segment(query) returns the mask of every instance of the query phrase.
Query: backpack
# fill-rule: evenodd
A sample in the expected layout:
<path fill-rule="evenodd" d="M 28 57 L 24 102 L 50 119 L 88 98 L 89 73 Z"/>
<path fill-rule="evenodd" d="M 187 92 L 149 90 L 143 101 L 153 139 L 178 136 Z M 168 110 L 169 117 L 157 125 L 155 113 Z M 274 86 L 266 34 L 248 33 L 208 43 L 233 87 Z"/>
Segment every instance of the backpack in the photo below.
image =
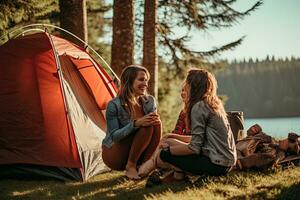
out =
<path fill-rule="evenodd" d="M 231 130 L 232 130 L 235 142 L 236 143 L 238 142 L 236 141 L 243 139 L 244 137 L 244 131 L 243 133 L 244 127 L 244 123 L 243 112 L 239 111 L 231 111 L 227 112 L 227 117 L 230 124 Z"/>

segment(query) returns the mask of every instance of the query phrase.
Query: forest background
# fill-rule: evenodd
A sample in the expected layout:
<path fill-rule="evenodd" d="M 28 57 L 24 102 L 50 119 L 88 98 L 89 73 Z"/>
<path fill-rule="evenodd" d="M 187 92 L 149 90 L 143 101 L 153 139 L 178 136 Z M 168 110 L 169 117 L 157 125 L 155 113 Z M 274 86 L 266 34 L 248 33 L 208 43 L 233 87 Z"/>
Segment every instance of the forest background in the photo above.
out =
<path fill-rule="evenodd" d="M 197 51 L 189 49 L 186 43 L 190 41 L 189 34 L 192 29 L 198 29 L 205 32 L 215 28 L 221 29 L 229 26 L 233 26 L 238 22 L 249 15 L 261 6 L 262 1 L 258 1 L 245 11 L 234 10 L 230 4 L 237 1 L 204 1 L 199 9 L 199 1 L 183 1 L 179 3 L 171 0 L 165 1 L 134 1 L 130 0 L 118 1 L 90 0 L 86 1 L 32 0 L 0 0 L 0 35 L 5 35 L 10 31 L 22 26 L 33 23 L 45 23 L 60 26 L 75 33 L 90 44 L 112 67 L 119 75 L 124 66 L 134 63 L 143 64 L 149 69 L 152 75 L 150 93 L 156 96 L 159 102 L 159 112 L 164 123 L 164 132 L 171 131 L 179 112 L 182 108 L 180 96 L 180 87 L 187 70 L 191 67 L 204 67 L 216 74 L 219 84 L 219 92 L 222 96 L 227 110 L 240 110 L 244 112 L 245 116 L 250 118 L 271 117 L 287 117 L 300 116 L 300 90 L 296 90 L 300 84 L 297 76 L 300 71 L 300 59 L 292 57 L 283 59 L 268 56 L 264 59 L 251 58 L 247 60 L 237 61 L 222 60 L 218 57 L 222 52 L 232 50 L 243 42 L 245 37 L 238 38 L 234 41 L 206 51 Z M 174 33 L 180 24 L 187 34 L 179 36 Z M 145 49 L 146 44 L 154 38 L 155 44 Z M 150 9 L 152 5 L 155 18 L 151 21 Z M 144 27 L 151 27 L 151 22 L 153 29 L 150 35 L 151 29 L 146 31 Z M 83 25 L 75 24 L 83 20 Z"/>
<path fill-rule="evenodd" d="M 261 6 L 262 1 L 257 1 L 245 11 L 232 10 L 230 5 L 239 0 L 206 0 L 202 1 L 192 0 L 188 1 L 168 0 L 138 0 L 134 2 L 129 0 L 117 0 L 113 2 L 120 6 L 113 6 L 112 1 L 92 0 L 0 0 L 0 35 L 4 36 L 0 42 L 4 43 L 7 39 L 7 33 L 25 25 L 36 23 L 45 23 L 59 26 L 75 33 L 86 41 L 113 67 L 116 72 L 121 70 L 126 63 L 118 63 L 124 61 L 130 63 L 145 63 L 143 57 L 152 58 L 146 54 L 153 51 L 144 52 L 143 16 L 144 12 L 145 3 L 154 2 L 158 13 L 158 21 L 154 28 L 155 32 L 146 30 L 147 36 L 157 35 L 157 52 L 154 51 L 154 64 L 158 76 L 151 79 L 156 81 L 159 110 L 164 126 L 165 133 L 172 130 L 178 113 L 182 108 L 180 96 L 181 84 L 188 68 L 194 66 L 207 68 L 215 73 L 219 82 L 219 90 L 228 110 L 243 110 L 246 117 L 268 117 L 299 116 L 299 75 L 300 63 L 299 58 L 292 57 L 286 58 L 276 58 L 272 56 L 268 56 L 264 59 L 251 58 L 242 60 L 223 60 L 218 57 L 221 53 L 232 50 L 240 44 L 246 38 L 242 37 L 232 42 L 220 46 L 209 51 L 194 51 L 188 48 L 189 34 L 177 38 L 175 33 L 178 29 L 172 30 L 173 25 L 188 33 L 193 29 L 206 32 L 212 29 L 218 30 L 226 27 L 235 26 L 238 22 Z M 217 178 L 200 179 L 190 183 L 182 183 L 164 184 L 158 187 L 144 188 L 145 180 L 138 182 L 125 179 L 122 172 L 106 173 L 94 177 L 86 182 L 78 182 L 38 181 L 0 180 L 1 199 L 127 199 L 299 199 L 300 189 L 299 185 L 300 167 L 283 170 L 273 170 L 266 172 L 232 172 L 225 176 Z M 128 35 L 122 39 L 127 41 L 114 43 L 114 26 L 121 26 L 113 23 L 116 8 L 120 13 L 124 8 L 132 23 L 127 23 L 122 20 L 127 18 L 120 16 L 118 22 L 126 25 L 121 36 Z M 128 57 L 119 60 L 114 49 L 130 48 L 124 56 Z M 200 2 L 207 2 L 201 5 L 199 11 L 193 6 Z M 85 24 L 83 19 L 85 12 L 87 19 Z M 71 30 L 76 27 L 80 30 Z"/>

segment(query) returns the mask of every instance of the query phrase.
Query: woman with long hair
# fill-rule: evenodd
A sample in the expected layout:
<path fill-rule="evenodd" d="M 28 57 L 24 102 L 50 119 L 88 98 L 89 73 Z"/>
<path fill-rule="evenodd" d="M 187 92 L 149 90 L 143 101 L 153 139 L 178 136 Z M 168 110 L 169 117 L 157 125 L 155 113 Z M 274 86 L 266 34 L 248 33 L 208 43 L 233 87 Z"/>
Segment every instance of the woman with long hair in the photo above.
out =
<path fill-rule="evenodd" d="M 200 175 L 205 174 L 218 176 L 227 173 L 231 167 L 235 165 L 237 158 L 236 149 L 233 135 L 222 102 L 217 95 L 217 82 L 215 78 L 209 71 L 202 69 L 191 69 L 188 73 L 183 85 L 183 91 L 187 94 L 187 98 L 185 102 L 184 108 L 186 115 L 186 127 L 191 130 L 191 135 L 185 135 L 171 134 L 164 137 L 161 141 L 160 148 L 151 159 L 142 165 L 139 170 L 140 176 L 145 176 L 155 168 L 158 167 L 172 168 L 178 170 Z"/>
<path fill-rule="evenodd" d="M 148 82 L 150 78 L 150 75 L 147 69 L 141 66 L 131 65 L 124 69 L 121 75 L 121 83 L 119 92 L 117 97 L 112 100 L 108 103 L 106 111 L 107 129 L 107 134 L 103 141 L 102 150 L 102 157 L 105 164 L 113 170 L 126 170 L 125 175 L 132 179 L 138 179 L 140 178 L 137 171 L 137 166 L 150 159 L 158 145 L 161 137 L 161 124 L 159 116 L 156 112 L 156 105 L 154 97 L 147 94 Z"/>
<path fill-rule="evenodd" d="M 186 125 L 186 116 L 185 109 L 182 109 L 180 112 L 174 128 L 172 132 L 170 133 L 174 134 L 185 135 L 191 135 L 190 130 Z M 187 93 L 183 87 L 181 90 L 181 96 L 183 104 L 187 104 Z"/>

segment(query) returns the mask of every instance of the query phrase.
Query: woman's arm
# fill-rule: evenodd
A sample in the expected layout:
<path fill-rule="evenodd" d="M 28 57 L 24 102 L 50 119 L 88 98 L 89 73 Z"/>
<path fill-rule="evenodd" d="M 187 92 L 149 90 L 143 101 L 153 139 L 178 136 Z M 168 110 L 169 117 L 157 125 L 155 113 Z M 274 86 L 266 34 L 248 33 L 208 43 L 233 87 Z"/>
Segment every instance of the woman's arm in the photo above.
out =
<path fill-rule="evenodd" d="M 173 145 L 169 146 L 170 150 L 170 153 L 173 155 L 187 155 L 196 154 L 196 152 L 189 148 L 188 145 L 189 144 L 180 144 L 176 145 Z"/>
<path fill-rule="evenodd" d="M 121 128 L 120 129 L 118 118 L 118 114 L 116 105 L 112 102 L 109 102 L 106 112 L 107 128 L 107 134 L 111 134 L 112 136 L 112 140 L 115 142 L 117 142 L 134 132 L 134 131 L 138 129 L 138 127 L 134 127 L 134 124 L 133 120 L 129 120 L 131 121 L 125 126 Z"/>
<path fill-rule="evenodd" d="M 170 153 L 173 155 L 187 155 L 193 154 L 197 153 L 195 152 L 191 149 L 188 146 L 189 143 L 184 142 L 176 139 L 174 138 L 168 138 L 164 140 L 163 139 L 160 145 L 160 148 L 165 149 L 170 149 Z"/>
<path fill-rule="evenodd" d="M 172 133 L 165 136 L 166 139 L 171 138 L 172 138 L 182 141 L 186 143 L 189 143 L 191 139 L 191 136 L 189 135 L 184 135 L 172 134 Z"/>
<path fill-rule="evenodd" d="M 205 138 L 206 132 L 207 121 L 208 115 L 209 114 L 203 102 L 197 102 L 193 107 L 191 113 L 191 128 L 192 126 L 191 133 L 192 137 L 190 142 L 188 146 L 189 148 L 198 154 L 202 153 L 201 152 L 201 149 L 203 146 Z"/>

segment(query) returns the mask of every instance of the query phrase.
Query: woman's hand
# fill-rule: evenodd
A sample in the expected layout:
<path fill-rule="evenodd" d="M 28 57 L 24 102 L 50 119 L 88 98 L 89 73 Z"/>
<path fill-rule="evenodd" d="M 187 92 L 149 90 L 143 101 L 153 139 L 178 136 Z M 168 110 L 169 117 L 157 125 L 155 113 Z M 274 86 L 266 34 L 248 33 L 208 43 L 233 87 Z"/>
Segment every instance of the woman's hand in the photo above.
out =
<path fill-rule="evenodd" d="M 159 149 L 165 149 L 169 147 L 170 145 L 165 141 L 167 140 L 161 140 L 159 144 Z"/>
<path fill-rule="evenodd" d="M 161 123 L 159 115 L 155 112 L 152 112 L 142 117 L 137 119 L 135 122 L 135 126 L 140 127 L 144 127 L 157 125 Z"/>

